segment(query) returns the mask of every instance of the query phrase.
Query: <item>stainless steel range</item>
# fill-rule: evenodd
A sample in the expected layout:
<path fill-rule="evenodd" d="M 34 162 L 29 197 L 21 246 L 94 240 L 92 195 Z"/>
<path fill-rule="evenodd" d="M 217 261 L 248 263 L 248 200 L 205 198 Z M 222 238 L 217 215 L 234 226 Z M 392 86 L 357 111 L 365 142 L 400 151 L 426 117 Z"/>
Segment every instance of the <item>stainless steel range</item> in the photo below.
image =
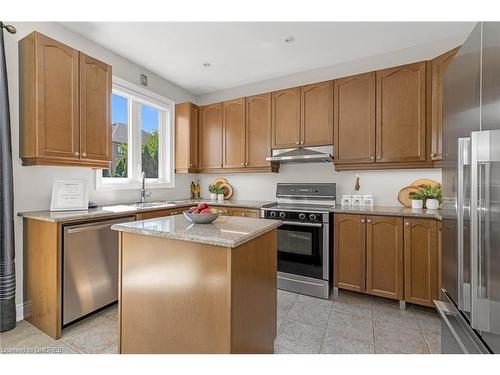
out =
<path fill-rule="evenodd" d="M 328 299 L 330 294 L 331 274 L 331 251 L 332 245 L 331 232 L 331 208 L 335 206 L 335 199 L 336 185 L 332 183 L 278 183 L 276 193 L 278 201 L 275 205 L 261 209 L 261 218 L 278 219 L 283 220 L 283 225 L 278 228 L 278 288 L 312 296 Z"/>

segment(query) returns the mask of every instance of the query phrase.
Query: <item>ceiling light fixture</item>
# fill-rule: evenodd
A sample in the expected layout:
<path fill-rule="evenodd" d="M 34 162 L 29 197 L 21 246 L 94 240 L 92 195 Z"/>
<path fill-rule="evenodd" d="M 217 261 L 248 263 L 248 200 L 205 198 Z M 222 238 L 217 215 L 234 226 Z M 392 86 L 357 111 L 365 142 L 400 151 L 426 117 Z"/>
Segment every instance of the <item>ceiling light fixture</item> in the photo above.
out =
<path fill-rule="evenodd" d="M 295 41 L 295 38 L 292 36 L 290 36 L 284 39 L 285 44 L 286 43 L 291 43 Z"/>
<path fill-rule="evenodd" d="M 203 63 L 203 67 L 210 67 L 211 65 L 211 63 L 207 62 L 205 63 Z"/>

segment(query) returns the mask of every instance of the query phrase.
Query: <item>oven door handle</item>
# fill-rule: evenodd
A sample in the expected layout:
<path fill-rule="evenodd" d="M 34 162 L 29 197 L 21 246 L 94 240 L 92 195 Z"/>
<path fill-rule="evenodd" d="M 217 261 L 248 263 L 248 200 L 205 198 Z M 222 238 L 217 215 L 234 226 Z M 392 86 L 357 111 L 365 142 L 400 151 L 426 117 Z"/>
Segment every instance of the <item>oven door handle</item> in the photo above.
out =
<path fill-rule="evenodd" d="M 300 222 L 286 221 L 281 222 L 286 225 L 291 225 L 309 227 L 322 227 L 323 225 L 324 224 L 318 223 L 306 223 Z"/>

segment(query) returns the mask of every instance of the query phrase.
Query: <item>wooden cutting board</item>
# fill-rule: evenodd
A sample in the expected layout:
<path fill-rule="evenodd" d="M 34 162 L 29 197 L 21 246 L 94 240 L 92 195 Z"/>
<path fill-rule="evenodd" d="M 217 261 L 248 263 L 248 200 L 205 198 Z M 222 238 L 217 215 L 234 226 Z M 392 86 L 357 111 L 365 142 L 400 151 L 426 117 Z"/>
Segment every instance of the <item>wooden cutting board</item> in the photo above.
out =
<path fill-rule="evenodd" d="M 419 191 L 421 189 L 417 186 L 406 186 L 399 191 L 398 196 L 398 200 L 403 206 L 407 207 L 411 207 L 411 200 L 409 197 L 410 193 Z"/>
<path fill-rule="evenodd" d="M 435 181 L 430 179 L 418 179 L 414 181 L 410 186 L 418 187 L 419 186 L 426 185 L 430 185 L 431 187 L 435 187 L 439 183 Z"/>

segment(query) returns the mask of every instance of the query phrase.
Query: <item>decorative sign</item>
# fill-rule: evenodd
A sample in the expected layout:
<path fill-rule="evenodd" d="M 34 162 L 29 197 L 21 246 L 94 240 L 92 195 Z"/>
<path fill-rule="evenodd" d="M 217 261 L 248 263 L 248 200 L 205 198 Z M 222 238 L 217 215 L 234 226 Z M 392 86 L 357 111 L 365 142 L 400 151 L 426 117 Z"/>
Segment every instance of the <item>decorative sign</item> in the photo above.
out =
<path fill-rule="evenodd" d="M 64 180 L 54 180 L 53 185 L 51 203 L 50 211 L 84 210 L 88 209 L 89 198 L 88 197 L 87 181 L 83 179 L 73 179 L 75 180 L 66 179 Z"/>

